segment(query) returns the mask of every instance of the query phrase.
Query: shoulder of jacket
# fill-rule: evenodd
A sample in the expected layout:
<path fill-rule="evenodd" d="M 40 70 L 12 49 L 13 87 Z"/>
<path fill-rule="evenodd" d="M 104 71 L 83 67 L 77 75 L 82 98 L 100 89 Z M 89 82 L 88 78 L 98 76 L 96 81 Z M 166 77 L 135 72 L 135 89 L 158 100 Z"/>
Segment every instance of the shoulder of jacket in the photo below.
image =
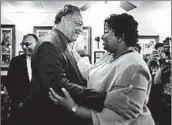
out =
<path fill-rule="evenodd" d="M 43 42 L 42 40 L 40 44 L 47 42 L 48 42 L 56 46 L 59 46 L 60 44 L 61 39 L 60 38 L 58 34 L 53 31 L 52 31 L 44 38 Z"/>
<path fill-rule="evenodd" d="M 26 56 L 24 53 L 23 55 L 19 55 L 12 58 L 12 60 L 18 60 L 19 59 L 27 57 Z"/>

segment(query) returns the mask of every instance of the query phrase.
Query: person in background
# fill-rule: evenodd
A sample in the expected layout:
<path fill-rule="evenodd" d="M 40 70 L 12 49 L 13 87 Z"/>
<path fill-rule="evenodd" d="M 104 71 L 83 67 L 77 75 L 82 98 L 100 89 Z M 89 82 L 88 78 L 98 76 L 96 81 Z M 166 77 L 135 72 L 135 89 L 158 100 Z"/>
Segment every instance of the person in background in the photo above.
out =
<path fill-rule="evenodd" d="M 159 65 L 158 61 L 154 60 L 152 60 L 149 64 L 148 68 L 149 68 L 152 78 L 152 85 L 154 85 L 154 77 L 157 71 L 158 71 Z"/>
<path fill-rule="evenodd" d="M 36 35 L 32 34 L 28 34 L 24 36 L 21 44 L 20 44 L 24 52 L 24 54 L 15 57 L 11 60 L 7 75 L 7 79 L 5 83 L 5 87 L 6 87 L 8 94 L 11 100 L 11 119 L 12 125 L 17 125 L 26 124 L 25 121 L 24 116 L 28 115 L 27 114 L 25 111 L 24 106 L 22 109 L 22 105 L 24 100 L 29 93 L 31 78 L 32 78 L 31 61 L 31 56 L 34 49 L 39 40 L 38 39 Z"/>
<path fill-rule="evenodd" d="M 164 44 L 162 43 L 156 43 L 155 48 L 155 50 L 158 50 L 161 58 L 164 58 Z"/>
<path fill-rule="evenodd" d="M 154 80 L 154 84 L 151 89 L 149 105 L 151 111 L 156 124 L 157 125 L 170 125 L 171 123 L 171 62 L 165 62 L 165 64 L 158 68 L 157 72 L 155 74 Z M 162 118 L 162 113 L 165 116 L 163 117 Z"/>
<path fill-rule="evenodd" d="M 105 31 L 102 37 L 104 44 L 104 49 L 108 51 L 101 59 L 101 60 L 91 67 L 88 77 L 88 81 L 87 88 L 105 92 L 112 93 L 105 100 L 103 109 L 100 113 L 91 108 L 78 104 L 73 98 L 64 87 L 62 90 L 65 96 L 62 97 L 51 88 L 49 94 L 51 100 L 55 103 L 61 104 L 67 110 L 73 110 L 75 111 L 73 115 L 79 118 L 84 119 L 89 123 L 95 125 L 129 125 L 127 124 L 134 125 L 154 125 L 154 121 L 149 110 L 146 105 L 148 101 L 151 85 L 151 75 L 147 66 L 140 54 L 134 50 L 134 48 L 138 40 L 138 32 L 137 28 L 138 24 L 131 15 L 125 13 L 121 14 L 113 14 L 105 20 Z M 120 116 L 112 107 L 116 100 L 113 98 L 117 93 L 120 89 L 132 85 L 134 90 L 126 92 L 128 96 L 138 102 L 141 106 L 141 112 L 137 116 L 137 118 L 125 119 Z M 82 64 L 82 63 L 79 64 L 80 61 L 78 61 L 78 66 Z M 98 107 L 99 103 L 95 102 Z"/>
<path fill-rule="evenodd" d="M 160 58 L 165 58 L 164 48 L 164 44 L 162 43 L 156 43 L 155 47 L 155 51 L 154 49 L 153 51 L 149 58 L 147 62 L 148 66 L 149 66 L 151 61 L 154 60 L 158 61 Z M 158 63 L 159 65 L 159 62 Z"/>
<path fill-rule="evenodd" d="M 165 60 L 164 45 L 163 43 L 156 43 L 155 48 L 152 53 L 148 59 L 147 64 L 151 73 L 151 74 L 153 78 L 155 74 L 160 66 L 162 66 L 162 64 L 163 64 Z M 154 84 L 153 82 L 152 84 Z M 154 78 L 153 79 L 154 81 Z"/>
<path fill-rule="evenodd" d="M 67 112 L 63 109 L 61 105 L 54 105 L 49 98 L 49 88 L 51 87 L 59 94 L 63 96 L 63 93 L 61 92 L 61 88 L 64 88 L 69 91 L 71 95 L 78 104 L 86 106 L 91 108 L 97 111 L 101 111 L 104 105 L 105 98 L 108 98 L 109 95 L 105 92 L 97 91 L 93 89 L 87 89 L 86 86 L 87 83 L 84 80 L 77 66 L 76 60 L 73 56 L 72 51 L 68 48 L 69 43 L 76 41 L 76 40 L 82 31 L 83 27 L 83 21 L 81 13 L 79 8 L 75 6 L 69 5 L 65 5 L 57 14 L 55 18 L 55 23 L 52 30 L 45 37 L 42 42 L 39 42 L 36 47 L 34 52 L 32 56 L 32 73 L 31 88 L 30 95 L 26 98 L 25 104 L 28 104 L 30 102 L 32 110 L 32 115 L 30 119 L 32 125 L 68 125 L 87 124 L 87 122 L 84 122 L 76 117 L 71 115 L 73 111 Z M 121 92 L 121 98 L 117 95 L 112 97 L 116 99 L 116 104 L 111 105 L 120 115 L 123 114 L 128 118 L 133 117 L 140 112 L 138 103 Z"/>

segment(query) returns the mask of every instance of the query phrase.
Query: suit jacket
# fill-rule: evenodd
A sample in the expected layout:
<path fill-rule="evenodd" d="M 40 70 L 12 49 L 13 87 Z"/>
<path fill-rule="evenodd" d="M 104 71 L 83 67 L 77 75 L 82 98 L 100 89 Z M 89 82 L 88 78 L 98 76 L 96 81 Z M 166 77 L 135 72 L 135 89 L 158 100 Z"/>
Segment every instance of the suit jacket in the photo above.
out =
<path fill-rule="evenodd" d="M 26 57 L 25 53 L 24 55 L 17 56 L 15 57 L 11 60 L 8 72 L 7 77 L 5 84 L 5 85 L 7 88 L 7 90 L 12 101 L 12 103 L 17 103 L 23 101 L 28 94 L 29 94 L 30 84 L 28 73 L 27 66 Z"/>
<path fill-rule="evenodd" d="M 93 90 L 85 88 L 86 84 L 80 73 L 75 60 L 67 46 L 69 42 L 71 42 L 63 33 L 56 29 L 53 29 L 45 38 L 42 42 L 38 43 L 32 56 L 32 72 L 31 91 L 31 95 L 32 93 L 31 99 L 34 105 L 36 106 L 35 109 L 38 112 L 40 112 L 38 116 L 42 115 L 41 121 L 46 120 L 43 118 L 49 119 L 54 117 L 55 121 L 52 119 L 48 121 L 47 120 L 47 124 L 51 122 L 58 124 L 62 124 L 65 122 L 67 122 L 71 124 L 77 124 L 76 122 L 77 120 L 70 115 L 72 114 L 66 113 L 65 114 L 65 110 L 61 107 L 52 105 L 51 102 L 48 97 L 49 87 L 52 87 L 57 93 L 62 95 L 61 88 L 64 87 L 70 94 L 77 104 L 81 105 L 85 105 L 88 107 L 96 109 L 102 109 L 106 93 L 97 92 Z M 41 123 L 37 120 L 39 125 L 40 124 L 45 124 L 46 121 L 45 121 Z M 59 117 L 58 121 L 57 119 L 57 114 Z M 95 102 L 100 105 L 95 105 Z M 47 116 L 44 115 L 46 111 Z"/>

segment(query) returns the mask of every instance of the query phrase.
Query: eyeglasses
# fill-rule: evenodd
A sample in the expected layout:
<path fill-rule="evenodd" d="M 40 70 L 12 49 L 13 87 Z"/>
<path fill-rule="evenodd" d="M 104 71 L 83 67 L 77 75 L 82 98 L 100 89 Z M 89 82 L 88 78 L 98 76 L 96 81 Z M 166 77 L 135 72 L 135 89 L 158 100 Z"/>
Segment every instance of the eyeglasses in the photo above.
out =
<path fill-rule="evenodd" d="M 76 22 L 78 21 L 72 21 L 77 25 L 75 26 L 82 27 L 83 26 L 83 22 L 82 21 Z"/>
<path fill-rule="evenodd" d="M 31 45 L 33 43 L 21 43 L 19 44 L 23 47 L 25 45 L 27 47 Z"/>

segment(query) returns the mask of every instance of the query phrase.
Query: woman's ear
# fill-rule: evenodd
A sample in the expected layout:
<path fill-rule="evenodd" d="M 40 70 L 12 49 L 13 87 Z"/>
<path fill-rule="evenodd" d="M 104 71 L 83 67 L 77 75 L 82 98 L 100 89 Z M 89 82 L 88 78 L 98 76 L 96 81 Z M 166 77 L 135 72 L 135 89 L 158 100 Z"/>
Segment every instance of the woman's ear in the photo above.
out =
<path fill-rule="evenodd" d="M 120 43 L 124 41 L 124 40 L 124 33 L 122 37 L 118 37 L 119 44 Z"/>

